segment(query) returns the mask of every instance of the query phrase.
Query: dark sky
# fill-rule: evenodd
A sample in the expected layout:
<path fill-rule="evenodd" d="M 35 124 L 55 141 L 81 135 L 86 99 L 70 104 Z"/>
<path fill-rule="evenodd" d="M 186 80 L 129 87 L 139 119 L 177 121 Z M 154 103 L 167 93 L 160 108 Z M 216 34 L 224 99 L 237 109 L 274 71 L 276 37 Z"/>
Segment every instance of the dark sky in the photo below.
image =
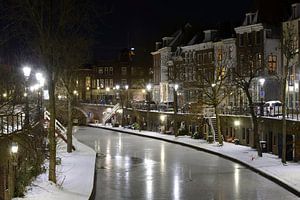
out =
<path fill-rule="evenodd" d="M 169 36 L 186 23 L 188 22 L 194 27 L 198 27 L 199 31 L 206 28 L 212 28 L 219 29 L 220 24 L 233 24 L 236 26 L 241 24 L 246 12 L 253 11 L 260 7 L 260 12 L 266 15 L 267 20 L 271 21 L 280 16 L 279 12 L 283 13 L 288 11 L 291 3 L 300 2 L 300 0 L 210 0 L 106 0 L 105 5 L 113 10 L 111 13 L 106 15 L 103 19 L 103 25 L 101 25 L 101 31 L 97 37 L 97 59 L 116 58 L 120 49 L 128 47 L 135 47 L 136 51 L 136 56 L 149 55 L 154 50 L 155 42 L 160 40 L 163 36 Z M 232 26 L 229 30 L 234 31 Z"/>
<path fill-rule="evenodd" d="M 105 4 L 112 8 L 112 12 L 104 17 L 104 24 L 101 28 L 101 34 L 99 34 L 98 48 L 98 53 L 97 54 L 99 58 L 105 58 L 110 57 L 121 48 L 128 47 L 135 47 L 136 51 L 145 53 L 153 51 L 155 41 L 158 41 L 163 36 L 171 35 L 176 29 L 184 24 L 184 23 L 189 22 L 194 26 L 201 26 L 212 25 L 224 22 L 225 21 L 242 21 L 244 14 L 250 9 L 252 0 L 233 0 L 229 1 L 221 0 L 211 0 L 209 1 L 195 0 L 115 0 Z"/>

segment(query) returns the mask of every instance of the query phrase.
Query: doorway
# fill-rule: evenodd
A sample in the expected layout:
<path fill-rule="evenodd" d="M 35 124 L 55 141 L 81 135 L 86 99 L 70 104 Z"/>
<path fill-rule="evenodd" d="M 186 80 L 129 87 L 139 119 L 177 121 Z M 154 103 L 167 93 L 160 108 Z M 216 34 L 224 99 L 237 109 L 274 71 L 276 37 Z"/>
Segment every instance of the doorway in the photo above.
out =
<path fill-rule="evenodd" d="M 267 151 L 269 152 L 273 152 L 273 133 L 271 130 L 268 134 L 267 143 L 267 149 L 268 147 Z"/>

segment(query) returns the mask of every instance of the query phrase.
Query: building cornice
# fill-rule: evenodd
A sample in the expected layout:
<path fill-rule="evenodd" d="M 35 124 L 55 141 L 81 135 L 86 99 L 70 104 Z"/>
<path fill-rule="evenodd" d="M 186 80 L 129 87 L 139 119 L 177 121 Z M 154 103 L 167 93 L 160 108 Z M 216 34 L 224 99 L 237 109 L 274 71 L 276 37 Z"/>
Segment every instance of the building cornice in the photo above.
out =
<path fill-rule="evenodd" d="M 264 29 L 264 27 L 262 23 L 257 23 L 259 24 L 248 25 L 246 26 L 242 26 L 234 28 L 235 32 L 238 34 L 249 33 L 255 31 L 259 31 Z"/>

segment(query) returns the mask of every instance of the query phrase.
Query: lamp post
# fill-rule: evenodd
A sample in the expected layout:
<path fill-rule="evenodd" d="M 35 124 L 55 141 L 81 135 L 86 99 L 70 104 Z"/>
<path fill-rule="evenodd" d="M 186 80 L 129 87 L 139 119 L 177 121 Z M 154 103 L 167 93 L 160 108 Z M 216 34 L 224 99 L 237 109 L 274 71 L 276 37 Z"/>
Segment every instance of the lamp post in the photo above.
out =
<path fill-rule="evenodd" d="M 174 90 L 173 92 L 174 96 L 173 100 L 174 98 L 174 121 L 173 125 L 174 133 L 175 137 L 177 137 L 177 118 L 178 108 L 177 93 L 179 86 L 178 84 L 174 84 Z"/>
<path fill-rule="evenodd" d="M 260 78 L 259 80 L 260 88 L 259 94 L 260 100 L 260 115 L 263 116 L 264 114 L 263 104 L 265 93 L 264 89 L 263 88 L 265 81 L 265 79 L 264 78 Z"/>
<path fill-rule="evenodd" d="M 24 95 L 26 103 L 25 101 L 25 127 L 28 127 L 30 122 L 29 119 L 29 106 L 28 89 L 28 82 L 31 72 L 31 68 L 28 66 L 24 66 L 23 68 L 23 72 L 25 79 L 25 91 Z"/>
<path fill-rule="evenodd" d="M 151 92 L 150 94 L 152 87 L 152 86 L 150 83 L 146 85 L 147 95 L 147 130 L 150 130 L 150 102 L 151 98 L 150 96 Z"/>
<path fill-rule="evenodd" d="M 128 103 L 129 95 L 129 86 L 127 85 L 123 86 L 125 87 L 126 93 L 126 116 L 129 116 L 128 115 L 128 109 L 129 101 Z M 126 123 L 128 126 L 128 120 L 127 119 L 129 118 L 126 117 Z"/>

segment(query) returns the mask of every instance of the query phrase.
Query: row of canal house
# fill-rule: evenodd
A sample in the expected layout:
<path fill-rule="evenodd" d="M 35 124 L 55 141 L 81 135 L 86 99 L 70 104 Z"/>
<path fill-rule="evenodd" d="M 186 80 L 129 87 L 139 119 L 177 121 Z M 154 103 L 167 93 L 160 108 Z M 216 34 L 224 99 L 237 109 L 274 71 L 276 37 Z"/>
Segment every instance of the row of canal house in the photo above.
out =
<path fill-rule="evenodd" d="M 250 72 L 265 66 L 263 70 L 259 70 L 258 76 L 252 81 L 251 92 L 253 102 L 258 103 L 275 100 L 282 100 L 280 79 L 277 78 L 282 76 L 287 62 L 281 50 L 281 44 L 283 40 L 283 33 L 289 26 L 289 31 L 293 30 L 294 34 L 293 38 L 295 47 L 299 46 L 300 3 L 291 5 L 291 15 L 281 23 L 266 23 L 260 10 L 246 14 L 242 24 L 234 29 L 235 36 L 228 38 L 222 38 L 217 30 L 205 30 L 202 37 L 194 33 L 191 25 L 187 24 L 172 35 L 167 37 L 163 37 L 161 42 L 156 42 L 156 50 L 151 53 L 153 57 L 153 67 L 154 75 L 152 80 L 154 85 L 152 93 L 153 100 L 157 102 L 172 102 L 174 98 L 173 89 L 175 84 L 179 84 L 179 89 L 177 93 L 179 107 L 189 103 L 195 103 L 202 95 L 197 85 L 199 71 L 209 74 L 215 72 L 220 64 L 225 65 L 229 73 L 235 69 L 246 77 L 250 76 Z M 294 113 L 299 112 L 299 86 L 300 76 L 299 55 L 297 54 L 288 67 L 289 68 L 287 92 L 287 108 Z M 281 148 L 281 141 L 280 122 L 269 119 L 269 125 L 265 119 L 261 133 L 261 139 L 267 141 L 267 150 L 276 154 L 280 154 Z M 240 140 L 240 144 L 249 145 L 253 142 L 251 131 L 251 124 L 249 120 L 245 120 L 238 129 L 231 124 L 226 123 L 222 123 L 222 132 L 224 136 L 233 135 Z M 241 111 L 237 114 L 247 115 L 248 102 L 245 96 L 241 90 L 236 88 L 232 92 L 222 103 L 223 112 L 236 110 Z M 296 149 L 300 140 L 299 130 L 294 128 L 300 123 L 296 121 L 288 124 L 288 142 L 293 150 L 293 159 L 299 158 L 300 153 Z"/>

